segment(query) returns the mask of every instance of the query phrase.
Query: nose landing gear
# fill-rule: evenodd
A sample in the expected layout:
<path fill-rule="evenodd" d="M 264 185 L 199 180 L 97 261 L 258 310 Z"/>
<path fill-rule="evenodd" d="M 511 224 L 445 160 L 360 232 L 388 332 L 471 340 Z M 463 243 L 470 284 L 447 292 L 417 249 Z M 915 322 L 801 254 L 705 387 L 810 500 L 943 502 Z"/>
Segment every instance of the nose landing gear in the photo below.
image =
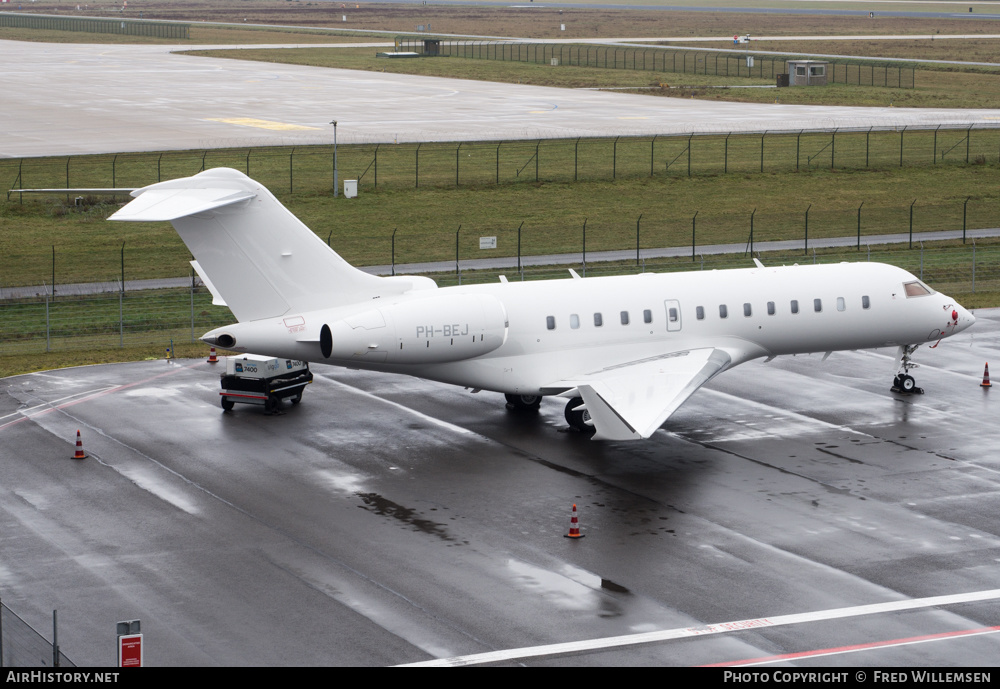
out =
<path fill-rule="evenodd" d="M 898 354 L 898 363 L 897 373 L 894 379 L 892 387 L 890 391 L 901 394 L 924 394 L 924 390 L 916 386 L 915 379 L 908 373 L 910 369 L 919 367 L 910 360 L 912 355 L 919 345 L 908 345 L 899 347 Z"/>

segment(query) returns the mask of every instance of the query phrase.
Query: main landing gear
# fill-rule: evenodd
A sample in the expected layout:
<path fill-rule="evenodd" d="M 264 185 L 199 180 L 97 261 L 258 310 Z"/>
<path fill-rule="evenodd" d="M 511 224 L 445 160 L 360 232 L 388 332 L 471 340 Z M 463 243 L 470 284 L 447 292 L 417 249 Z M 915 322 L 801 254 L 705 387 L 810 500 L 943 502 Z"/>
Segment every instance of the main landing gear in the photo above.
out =
<path fill-rule="evenodd" d="M 542 396 L 538 395 L 525 395 L 505 394 L 507 410 L 525 412 L 537 412 L 540 407 Z"/>
<path fill-rule="evenodd" d="M 913 363 L 911 360 L 912 355 L 919 345 L 908 345 L 899 347 L 898 354 L 898 359 L 899 363 L 896 375 L 893 382 L 892 392 L 903 394 L 923 394 L 925 390 L 916 386 L 915 379 L 908 373 L 910 369 L 918 367 L 918 364 Z"/>
<path fill-rule="evenodd" d="M 570 399 L 565 408 L 565 419 L 572 429 L 582 433 L 591 434 L 595 432 L 595 428 L 591 422 L 591 417 L 589 411 L 584 408 L 577 409 L 583 406 L 584 402 L 581 397 L 575 397 Z"/>

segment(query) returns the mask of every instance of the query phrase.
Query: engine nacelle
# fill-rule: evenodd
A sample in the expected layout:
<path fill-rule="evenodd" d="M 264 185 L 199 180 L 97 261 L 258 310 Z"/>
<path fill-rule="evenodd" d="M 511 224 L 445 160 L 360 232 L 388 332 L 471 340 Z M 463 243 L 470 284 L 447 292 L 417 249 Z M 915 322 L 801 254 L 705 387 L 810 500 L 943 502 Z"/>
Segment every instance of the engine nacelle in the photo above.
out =
<path fill-rule="evenodd" d="M 457 294 L 453 295 L 437 295 L 397 302 L 347 317 L 341 320 L 323 325 L 320 334 L 320 345 L 323 356 L 328 359 L 410 364 L 451 362 L 472 358 L 495 350 L 505 342 L 507 330 L 507 315 L 502 303 L 490 294 Z"/>

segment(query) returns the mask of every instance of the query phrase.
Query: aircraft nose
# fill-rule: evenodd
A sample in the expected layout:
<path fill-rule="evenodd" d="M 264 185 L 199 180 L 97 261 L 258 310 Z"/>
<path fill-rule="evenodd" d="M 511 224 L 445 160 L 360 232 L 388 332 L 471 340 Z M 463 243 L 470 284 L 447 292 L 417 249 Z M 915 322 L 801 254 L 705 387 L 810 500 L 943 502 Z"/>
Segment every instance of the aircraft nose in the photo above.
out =
<path fill-rule="evenodd" d="M 964 330 L 974 324 L 976 320 L 975 316 L 969 311 L 963 307 L 955 305 L 953 318 L 954 316 L 956 323 L 956 331 Z"/>

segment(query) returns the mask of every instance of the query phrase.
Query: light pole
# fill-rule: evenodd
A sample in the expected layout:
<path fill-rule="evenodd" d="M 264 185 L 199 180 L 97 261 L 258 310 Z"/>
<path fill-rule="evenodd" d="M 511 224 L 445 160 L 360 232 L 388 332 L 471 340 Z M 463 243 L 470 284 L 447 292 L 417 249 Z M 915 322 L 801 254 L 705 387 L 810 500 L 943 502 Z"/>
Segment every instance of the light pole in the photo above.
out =
<path fill-rule="evenodd" d="M 336 199 L 338 196 L 338 175 L 337 152 L 337 121 L 333 120 L 330 124 L 332 124 L 334 128 L 334 156 L 333 177 L 334 195 Z"/>

